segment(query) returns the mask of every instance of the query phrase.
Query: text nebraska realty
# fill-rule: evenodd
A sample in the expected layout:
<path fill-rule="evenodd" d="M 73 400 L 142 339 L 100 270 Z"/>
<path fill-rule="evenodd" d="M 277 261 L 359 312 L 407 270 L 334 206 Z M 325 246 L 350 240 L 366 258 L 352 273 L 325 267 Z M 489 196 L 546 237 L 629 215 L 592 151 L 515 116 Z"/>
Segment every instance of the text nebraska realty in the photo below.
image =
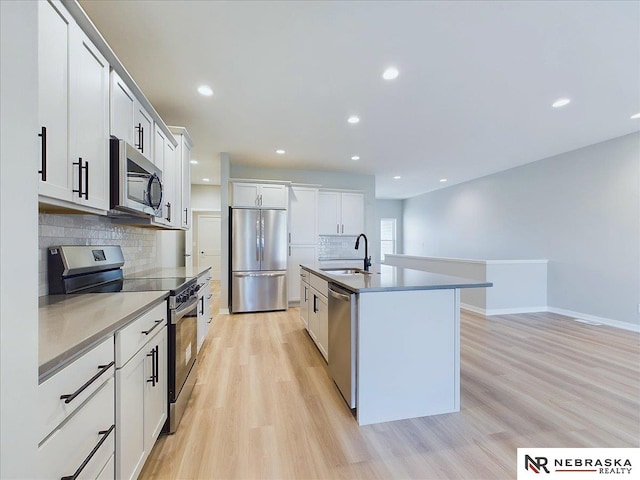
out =
<path fill-rule="evenodd" d="M 596 472 L 600 474 L 630 474 L 632 469 L 632 464 L 630 459 L 610 458 L 599 459 L 585 458 L 561 458 L 559 459 L 554 459 L 553 464 L 556 472 L 583 471 L 587 471 Z M 548 461 L 546 457 L 535 457 L 535 460 L 525 454 L 525 464 L 527 467 L 532 463 L 547 473 L 550 473 L 546 465 Z"/>

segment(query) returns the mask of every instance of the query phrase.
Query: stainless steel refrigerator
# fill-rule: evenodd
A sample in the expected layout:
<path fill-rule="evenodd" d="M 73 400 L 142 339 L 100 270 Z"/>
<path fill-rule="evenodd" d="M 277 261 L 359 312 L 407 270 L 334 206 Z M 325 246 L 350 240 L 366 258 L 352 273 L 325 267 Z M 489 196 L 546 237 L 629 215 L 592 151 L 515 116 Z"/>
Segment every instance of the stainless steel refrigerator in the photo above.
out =
<path fill-rule="evenodd" d="M 287 261 L 287 217 L 286 210 L 270 209 L 250 209 L 232 208 L 230 215 L 230 252 L 231 264 L 230 293 L 231 303 L 230 308 L 233 313 L 281 310 L 287 309 L 286 275 Z"/>

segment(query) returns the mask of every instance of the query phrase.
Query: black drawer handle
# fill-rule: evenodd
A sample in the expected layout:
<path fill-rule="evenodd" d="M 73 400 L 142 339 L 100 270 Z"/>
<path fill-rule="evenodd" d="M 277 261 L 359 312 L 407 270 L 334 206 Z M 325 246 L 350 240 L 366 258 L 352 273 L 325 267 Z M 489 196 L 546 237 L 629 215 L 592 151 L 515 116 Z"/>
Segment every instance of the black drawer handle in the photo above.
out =
<path fill-rule="evenodd" d="M 110 369 L 116 362 L 113 361 L 106 365 L 100 365 L 97 367 L 101 370 L 96 374 L 78 389 L 74 393 L 70 394 L 61 395 L 60 398 L 65 400 L 65 404 L 68 404 L 72 401 L 81 393 L 94 382 L 102 375 Z"/>
<path fill-rule="evenodd" d="M 103 430 L 98 432 L 102 437 L 93 449 L 78 468 L 73 475 L 61 477 L 61 480 L 76 480 L 79 476 L 82 471 L 90 461 L 95 454 L 106 440 L 110 434 L 115 428 L 115 423 L 107 430 Z"/>
<path fill-rule="evenodd" d="M 161 324 L 163 320 L 156 320 L 154 325 L 148 330 L 140 332 L 143 333 L 141 334 L 147 335 L 151 333 L 157 326 Z"/>
<path fill-rule="evenodd" d="M 41 168 L 38 172 L 41 176 L 41 181 L 47 181 L 47 131 L 46 127 L 42 126 L 41 129 L 41 133 L 37 135 L 41 138 Z"/>

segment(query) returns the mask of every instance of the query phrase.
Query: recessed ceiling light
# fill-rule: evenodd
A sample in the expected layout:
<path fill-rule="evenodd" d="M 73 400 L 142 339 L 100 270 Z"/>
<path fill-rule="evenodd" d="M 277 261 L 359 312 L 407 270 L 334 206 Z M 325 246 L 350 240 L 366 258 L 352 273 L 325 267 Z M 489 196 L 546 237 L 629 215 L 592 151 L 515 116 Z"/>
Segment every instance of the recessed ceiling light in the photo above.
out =
<path fill-rule="evenodd" d="M 355 116 L 351 116 L 347 119 L 348 123 L 352 124 L 356 124 L 360 122 L 360 118 L 359 117 L 354 115 Z"/>
<path fill-rule="evenodd" d="M 637 113 L 631 116 L 630 118 L 633 119 L 640 119 L 640 112 L 638 113 Z"/>
<path fill-rule="evenodd" d="M 443 183 L 447 182 L 447 179 L 445 178 L 443 178 L 439 180 L 441 181 L 439 182 Z"/>
<path fill-rule="evenodd" d="M 393 179 L 397 180 L 401 179 L 401 176 L 397 175 L 398 176 L 394 176 Z"/>
<path fill-rule="evenodd" d="M 571 100 L 567 98 L 561 98 L 557 100 L 552 104 L 553 109 L 554 108 L 557 108 L 562 107 L 570 103 Z"/>
<path fill-rule="evenodd" d="M 279 149 L 275 151 L 277 154 L 281 155 L 285 154 L 285 150 L 281 149 Z"/>
<path fill-rule="evenodd" d="M 209 178 L 202 178 L 202 181 L 207 182 L 211 181 L 210 180 Z"/>
<path fill-rule="evenodd" d="M 382 75 L 383 79 L 388 80 L 392 80 L 398 77 L 399 73 L 399 71 L 394 67 L 387 67 L 389 68 L 385 69 Z"/>
<path fill-rule="evenodd" d="M 204 96 L 211 96 L 213 95 L 213 91 L 209 86 L 205 85 L 200 85 L 197 90 L 200 94 Z"/>
<path fill-rule="evenodd" d="M 360 160 L 360 157 L 356 155 L 355 155 L 351 157 L 351 160 L 358 161 L 356 160 Z"/>
<path fill-rule="evenodd" d="M 198 161 L 196 160 L 192 160 L 194 159 L 190 160 L 190 163 L 193 164 L 198 164 Z"/>

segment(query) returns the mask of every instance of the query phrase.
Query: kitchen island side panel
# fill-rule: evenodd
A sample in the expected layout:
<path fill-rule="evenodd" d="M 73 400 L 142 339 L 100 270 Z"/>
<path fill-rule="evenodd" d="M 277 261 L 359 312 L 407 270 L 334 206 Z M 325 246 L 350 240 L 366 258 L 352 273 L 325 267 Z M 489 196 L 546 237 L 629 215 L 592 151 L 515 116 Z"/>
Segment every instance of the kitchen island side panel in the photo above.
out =
<path fill-rule="evenodd" d="M 459 289 L 438 289 L 430 290 L 396 291 L 360 293 L 358 303 L 357 392 L 357 422 L 363 425 L 459 411 L 460 365 L 460 342 Z"/>

